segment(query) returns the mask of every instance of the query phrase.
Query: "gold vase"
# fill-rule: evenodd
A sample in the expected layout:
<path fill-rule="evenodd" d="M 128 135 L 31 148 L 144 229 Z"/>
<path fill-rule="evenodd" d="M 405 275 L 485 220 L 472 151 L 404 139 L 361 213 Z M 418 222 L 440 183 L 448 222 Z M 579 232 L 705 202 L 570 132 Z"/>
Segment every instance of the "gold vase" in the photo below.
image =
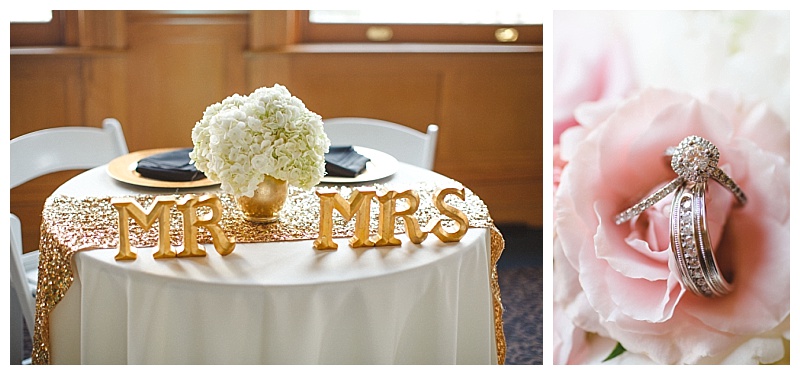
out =
<path fill-rule="evenodd" d="M 237 203 L 245 218 L 250 221 L 260 223 L 271 223 L 279 220 L 279 212 L 282 208 L 287 198 L 288 192 L 288 185 L 286 181 L 277 179 L 270 176 L 265 176 L 264 180 L 259 184 L 252 198 L 244 196 L 237 197 Z"/>

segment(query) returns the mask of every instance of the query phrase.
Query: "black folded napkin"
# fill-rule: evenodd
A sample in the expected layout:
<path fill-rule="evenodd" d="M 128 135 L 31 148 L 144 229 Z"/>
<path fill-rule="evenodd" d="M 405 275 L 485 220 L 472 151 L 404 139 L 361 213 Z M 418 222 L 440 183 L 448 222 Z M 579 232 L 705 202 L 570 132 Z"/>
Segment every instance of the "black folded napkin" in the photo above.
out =
<path fill-rule="evenodd" d="M 139 160 L 136 170 L 142 177 L 163 181 L 173 181 L 182 182 L 199 180 L 205 178 L 204 174 L 196 169 L 194 164 L 190 163 L 189 153 L 193 150 L 191 147 L 157 154 Z"/>
<path fill-rule="evenodd" d="M 356 152 L 352 146 L 331 146 L 328 153 L 325 154 L 326 170 L 328 176 L 337 177 L 354 177 L 365 171 L 367 162 L 371 160 Z"/>

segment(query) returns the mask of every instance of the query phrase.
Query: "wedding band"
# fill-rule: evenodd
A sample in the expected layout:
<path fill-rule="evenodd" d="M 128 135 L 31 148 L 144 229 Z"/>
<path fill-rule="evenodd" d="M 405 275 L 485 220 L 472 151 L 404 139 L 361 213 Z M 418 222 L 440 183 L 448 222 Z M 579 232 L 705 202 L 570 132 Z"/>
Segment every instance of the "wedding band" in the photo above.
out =
<path fill-rule="evenodd" d="M 706 181 L 699 182 L 688 182 L 679 187 L 673 199 L 670 221 L 670 243 L 679 271 L 683 285 L 695 294 L 706 297 L 717 297 L 725 295 L 732 291 L 732 285 L 728 283 L 720 272 L 713 252 L 706 219 L 705 195 L 706 187 Z"/>
<path fill-rule="evenodd" d="M 683 139 L 676 148 L 669 148 L 666 153 L 671 154 L 671 167 L 678 176 L 666 185 L 635 205 L 615 216 L 615 223 L 618 225 L 635 217 L 674 191 L 685 182 L 697 183 L 701 182 L 705 183 L 709 177 L 717 181 L 733 193 L 741 204 L 748 202 L 745 195 L 737 184 L 723 171 L 717 167 L 719 160 L 719 151 L 715 145 L 701 137 L 692 135 Z"/>

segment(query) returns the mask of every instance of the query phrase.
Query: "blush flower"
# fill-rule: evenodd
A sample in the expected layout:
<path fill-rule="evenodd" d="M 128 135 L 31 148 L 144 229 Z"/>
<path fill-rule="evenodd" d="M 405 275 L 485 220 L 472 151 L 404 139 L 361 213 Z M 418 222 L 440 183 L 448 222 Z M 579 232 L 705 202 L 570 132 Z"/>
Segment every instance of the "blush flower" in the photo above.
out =
<path fill-rule="evenodd" d="M 573 112 L 581 103 L 622 97 L 630 92 L 635 84 L 634 71 L 626 42 L 615 28 L 617 21 L 612 12 L 554 12 L 553 33 L 554 45 L 559 47 L 554 49 L 553 80 L 559 84 L 554 87 L 553 100 L 554 144 L 558 144 L 562 133 L 567 129 L 578 124 Z"/>
<path fill-rule="evenodd" d="M 589 341 L 619 342 L 626 350 L 630 362 L 648 359 L 661 364 L 696 363 L 772 363 L 784 357 L 783 340 L 788 340 L 789 320 L 789 126 L 764 104 L 753 103 L 728 93 L 713 93 L 702 99 L 667 90 L 646 89 L 609 110 L 607 105 L 584 108 L 583 124 L 564 133 L 560 150 L 562 168 L 554 202 L 554 314 L 559 315 L 556 333 L 555 363 L 575 363 L 592 351 L 584 346 Z M 616 226 L 614 216 L 675 178 L 663 151 L 690 135 L 702 136 L 717 146 L 720 153 L 719 167 L 738 183 L 749 199 L 745 206 L 736 205 L 734 196 L 717 182 L 710 181 L 706 200 L 712 246 L 722 269 L 733 272 L 734 292 L 714 299 L 694 295 L 681 284 L 669 244 L 669 214 L 671 195 L 630 221 Z"/>

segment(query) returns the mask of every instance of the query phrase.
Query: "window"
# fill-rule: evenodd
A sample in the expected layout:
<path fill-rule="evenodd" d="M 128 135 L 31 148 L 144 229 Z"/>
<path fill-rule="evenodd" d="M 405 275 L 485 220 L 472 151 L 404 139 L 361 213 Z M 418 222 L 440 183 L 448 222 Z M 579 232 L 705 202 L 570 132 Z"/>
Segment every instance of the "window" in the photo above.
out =
<path fill-rule="evenodd" d="M 18 23 L 22 22 L 27 23 L 49 23 L 53 18 L 53 12 L 50 10 L 30 9 L 28 8 L 14 7 L 9 10 L 9 17 L 12 23 Z"/>
<path fill-rule="evenodd" d="M 494 44 L 503 43 L 526 44 L 542 44 L 542 13 L 535 11 L 492 11 L 468 9 L 453 9 L 446 12 L 422 12 L 418 9 L 406 10 L 314 10 L 298 12 L 302 42 L 317 43 L 351 42 L 355 43 L 372 42 L 417 43 L 465 43 Z"/>
<path fill-rule="evenodd" d="M 309 10 L 309 20 L 313 23 L 345 23 L 390 24 L 471 24 L 476 25 L 483 24 L 506 25 L 528 25 L 541 24 L 543 15 L 539 12 L 531 10 L 522 11 L 512 10 L 492 10 L 460 9 L 456 8 L 443 12 L 421 12 L 417 9 L 385 10 L 381 9 L 373 10 Z"/>

